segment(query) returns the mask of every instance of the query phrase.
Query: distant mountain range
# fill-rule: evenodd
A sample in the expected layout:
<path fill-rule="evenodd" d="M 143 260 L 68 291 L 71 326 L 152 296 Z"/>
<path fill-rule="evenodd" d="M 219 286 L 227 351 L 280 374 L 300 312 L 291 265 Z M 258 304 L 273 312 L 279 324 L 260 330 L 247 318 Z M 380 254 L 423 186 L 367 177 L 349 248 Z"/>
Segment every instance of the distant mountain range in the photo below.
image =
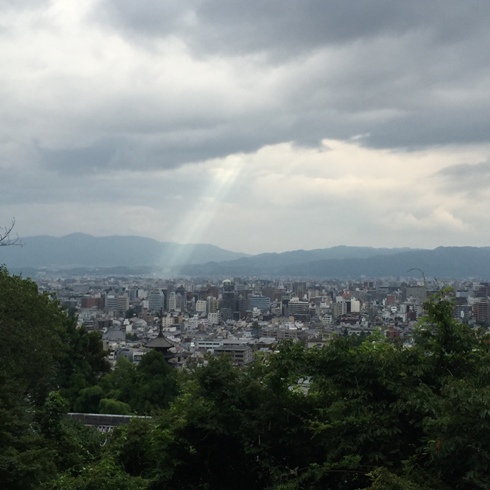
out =
<path fill-rule="evenodd" d="M 97 237 L 78 233 L 62 237 L 36 236 L 21 239 L 24 246 L 0 247 L 0 263 L 6 264 L 12 272 L 32 275 L 38 270 L 65 270 L 80 274 L 89 273 L 131 275 L 159 273 L 163 272 L 191 276 L 214 277 L 235 276 L 332 278 L 391 277 L 423 274 L 427 277 L 448 278 L 459 278 L 472 277 L 484 279 L 490 278 L 490 247 L 439 247 L 433 250 L 400 248 L 380 248 L 341 246 L 312 250 L 299 250 L 281 253 L 266 253 L 253 256 L 225 250 L 213 245 L 197 244 L 180 244 L 173 242 L 161 242 L 147 238 L 132 236 L 117 236 Z M 410 269 L 420 269 L 409 274 Z"/>
<path fill-rule="evenodd" d="M 490 278 L 490 247 L 439 247 L 433 250 L 405 249 L 382 249 L 359 247 L 335 247 L 327 249 L 308 251 L 303 250 L 278 254 L 265 254 L 237 259 L 232 261 L 218 264 L 188 265 L 181 268 L 182 274 L 194 276 L 207 276 L 211 275 L 230 276 L 249 275 L 247 276 L 342 278 L 374 277 L 421 276 L 421 270 L 426 277 L 447 278 Z M 420 270 L 408 273 L 412 269 Z"/>
<path fill-rule="evenodd" d="M 9 269 L 29 268 L 38 269 L 110 268 L 144 268 L 163 269 L 175 267 L 184 264 L 198 264 L 212 261 L 219 262 L 245 257 L 246 254 L 225 250 L 213 245 L 201 244 L 180 244 L 173 242 L 161 242 L 148 238 L 133 236 L 115 236 L 97 237 L 80 233 L 75 233 L 63 237 L 41 236 L 26 237 L 21 239 L 22 247 L 16 246 L 0 247 L 0 263 L 6 264 Z"/>
<path fill-rule="evenodd" d="M 410 250 L 401 248 L 394 249 L 362 247 L 337 246 L 331 248 L 308 250 L 299 250 L 280 253 L 265 253 L 253 256 L 245 257 L 219 264 L 187 265 L 181 268 L 182 273 L 193 275 L 208 275 L 214 273 L 221 275 L 265 275 L 274 276 L 303 275 L 304 270 L 309 275 L 316 271 L 317 267 L 329 261 L 336 261 L 340 263 L 355 259 L 369 259 L 379 256 L 390 256 Z"/>

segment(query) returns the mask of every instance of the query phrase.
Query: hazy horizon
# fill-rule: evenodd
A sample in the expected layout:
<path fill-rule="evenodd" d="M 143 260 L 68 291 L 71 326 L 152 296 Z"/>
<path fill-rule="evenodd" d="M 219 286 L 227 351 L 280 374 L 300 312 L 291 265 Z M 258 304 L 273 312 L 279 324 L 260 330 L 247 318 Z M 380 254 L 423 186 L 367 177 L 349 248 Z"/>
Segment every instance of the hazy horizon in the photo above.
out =
<path fill-rule="evenodd" d="M 109 238 L 113 237 L 126 238 L 139 238 L 153 240 L 162 243 L 173 243 L 181 245 L 207 245 L 215 247 L 224 248 L 214 243 L 194 242 L 178 242 L 170 240 L 160 240 L 150 237 L 142 235 L 115 234 L 107 235 L 96 235 L 89 233 L 75 231 L 70 233 L 59 235 L 41 234 L 43 235 L 34 235 L 23 237 L 18 237 L 19 242 L 22 246 L 22 240 L 44 237 L 51 238 L 66 238 L 71 236 L 82 235 L 95 238 Z M 322 247 L 308 248 L 286 249 L 278 251 L 271 251 L 265 250 L 256 254 L 249 254 L 241 250 L 224 249 L 234 252 L 249 255 L 256 255 L 272 253 L 280 253 L 300 251 L 311 251 L 321 249 L 340 248 L 344 247 L 349 248 L 361 248 L 384 249 L 417 250 L 432 250 L 441 247 L 448 247 L 445 245 L 440 245 L 431 248 L 425 247 L 382 247 L 384 246 L 376 247 L 360 244 L 349 244 L 339 243 L 339 244 Z M 471 245 L 462 245 L 459 247 L 474 247 Z M 478 247 L 479 248 L 483 248 L 486 246 Z"/>

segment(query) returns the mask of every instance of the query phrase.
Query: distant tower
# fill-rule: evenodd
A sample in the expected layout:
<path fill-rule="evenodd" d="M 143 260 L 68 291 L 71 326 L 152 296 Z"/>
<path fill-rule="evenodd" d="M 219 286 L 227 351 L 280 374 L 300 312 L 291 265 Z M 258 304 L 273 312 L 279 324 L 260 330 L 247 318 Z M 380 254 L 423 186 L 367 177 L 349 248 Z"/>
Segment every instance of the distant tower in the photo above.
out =
<path fill-rule="evenodd" d="M 222 285 L 222 289 L 223 289 L 221 306 L 220 311 L 222 320 L 225 321 L 233 317 L 233 315 L 236 309 L 236 298 L 235 285 L 233 281 L 229 280 L 225 280 Z"/>
<path fill-rule="evenodd" d="M 168 311 L 176 311 L 177 309 L 177 296 L 175 292 L 173 291 L 168 294 Z"/>
<path fill-rule="evenodd" d="M 162 353 L 166 360 L 169 361 L 175 355 L 169 350 L 175 346 L 172 342 L 167 339 L 163 334 L 163 315 L 161 310 L 159 316 L 160 321 L 159 332 L 158 336 L 154 339 L 148 342 L 146 345 L 147 348 L 150 348 L 159 352 Z"/>
<path fill-rule="evenodd" d="M 158 312 L 163 308 L 164 304 L 164 294 L 159 291 L 152 291 L 148 296 L 148 308 L 150 312 L 154 313 Z"/>
<path fill-rule="evenodd" d="M 176 297 L 176 306 L 175 310 L 178 311 L 185 312 L 187 308 L 187 294 L 186 290 L 183 285 L 182 285 L 175 289 Z"/>
<path fill-rule="evenodd" d="M 216 313 L 218 310 L 218 301 L 216 298 L 212 296 L 208 296 L 206 300 L 207 307 L 206 308 L 207 313 Z"/>

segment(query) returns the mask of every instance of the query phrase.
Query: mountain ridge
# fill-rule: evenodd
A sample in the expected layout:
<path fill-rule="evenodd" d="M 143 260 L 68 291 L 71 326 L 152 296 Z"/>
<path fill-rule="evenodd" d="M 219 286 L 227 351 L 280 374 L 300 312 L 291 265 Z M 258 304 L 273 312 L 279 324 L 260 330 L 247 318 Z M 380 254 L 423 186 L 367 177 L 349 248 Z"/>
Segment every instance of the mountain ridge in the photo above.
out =
<path fill-rule="evenodd" d="M 169 273 L 173 275 L 200 276 L 315 277 L 334 278 L 406 276 L 410 269 L 419 269 L 428 277 L 490 277 L 490 247 L 470 247 L 440 246 L 434 249 L 391 248 L 339 245 L 333 247 L 308 250 L 302 249 L 283 252 L 268 252 L 252 255 L 226 250 L 211 244 L 181 244 L 174 242 L 161 242 L 152 238 L 129 235 L 94 236 L 84 233 L 72 233 L 61 237 L 42 235 L 22 238 L 23 246 L 0 247 L 0 264 L 4 263 L 10 270 L 30 273 L 34 270 L 70 270 L 79 272 L 96 270 L 100 273 L 121 274 L 133 274 Z"/>
<path fill-rule="evenodd" d="M 331 249 L 322 249 L 326 255 L 332 254 L 319 260 L 310 255 L 308 261 L 290 260 L 294 256 L 294 252 L 264 259 L 264 255 L 242 258 L 219 264 L 186 265 L 179 268 L 182 274 L 196 276 L 221 275 L 238 276 L 242 275 L 272 277 L 300 277 L 351 278 L 363 276 L 372 277 L 384 277 L 409 276 L 410 269 L 420 269 L 427 277 L 431 276 L 443 278 L 464 278 L 469 277 L 490 278 L 490 247 L 447 247 L 441 246 L 434 249 L 369 249 L 369 256 L 359 256 L 359 252 L 366 252 L 365 248 L 348 247 L 349 257 L 333 257 Z"/>
<path fill-rule="evenodd" d="M 14 246 L 0 248 L 0 263 L 5 263 L 7 267 L 58 268 L 93 267 L 147 266 L 162 267 L 175 266 L 181 264 L 203 263 L 215 260 L 220 262 L 242 257 L 246 254 L 226 250 L 211 244 L 181 244 L 174 242 L 160 242 L 154 239 L 132 235 L 125 236 L 113 235 L 99 237 L 83 233 L 74 233 L 60 237 L 46 235 L 34 236 L 22 238 L 22 247 Z"/>

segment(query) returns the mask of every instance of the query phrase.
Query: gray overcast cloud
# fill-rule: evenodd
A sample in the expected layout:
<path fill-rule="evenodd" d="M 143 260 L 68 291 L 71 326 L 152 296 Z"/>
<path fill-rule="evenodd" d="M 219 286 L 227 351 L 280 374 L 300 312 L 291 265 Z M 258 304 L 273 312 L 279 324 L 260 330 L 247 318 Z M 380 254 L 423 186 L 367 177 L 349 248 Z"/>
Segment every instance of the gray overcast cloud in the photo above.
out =
<path fill-rule="evenodd" d="M 98 235 L 137 234 L 167 241 L 212 243 L 230 249 L 252 253 L 348 245 L 435 247 L 441 245 L 490 245 L 488 173 L 490 138 L 489 1 L 395 1 L 195 0 L 181 1 L 76 0 L 0 0 L 0 55 L 3 63 L 0 78 L 0 224 L 16 218 L 18 235 L 61 234 L 81 231 Z"/>

